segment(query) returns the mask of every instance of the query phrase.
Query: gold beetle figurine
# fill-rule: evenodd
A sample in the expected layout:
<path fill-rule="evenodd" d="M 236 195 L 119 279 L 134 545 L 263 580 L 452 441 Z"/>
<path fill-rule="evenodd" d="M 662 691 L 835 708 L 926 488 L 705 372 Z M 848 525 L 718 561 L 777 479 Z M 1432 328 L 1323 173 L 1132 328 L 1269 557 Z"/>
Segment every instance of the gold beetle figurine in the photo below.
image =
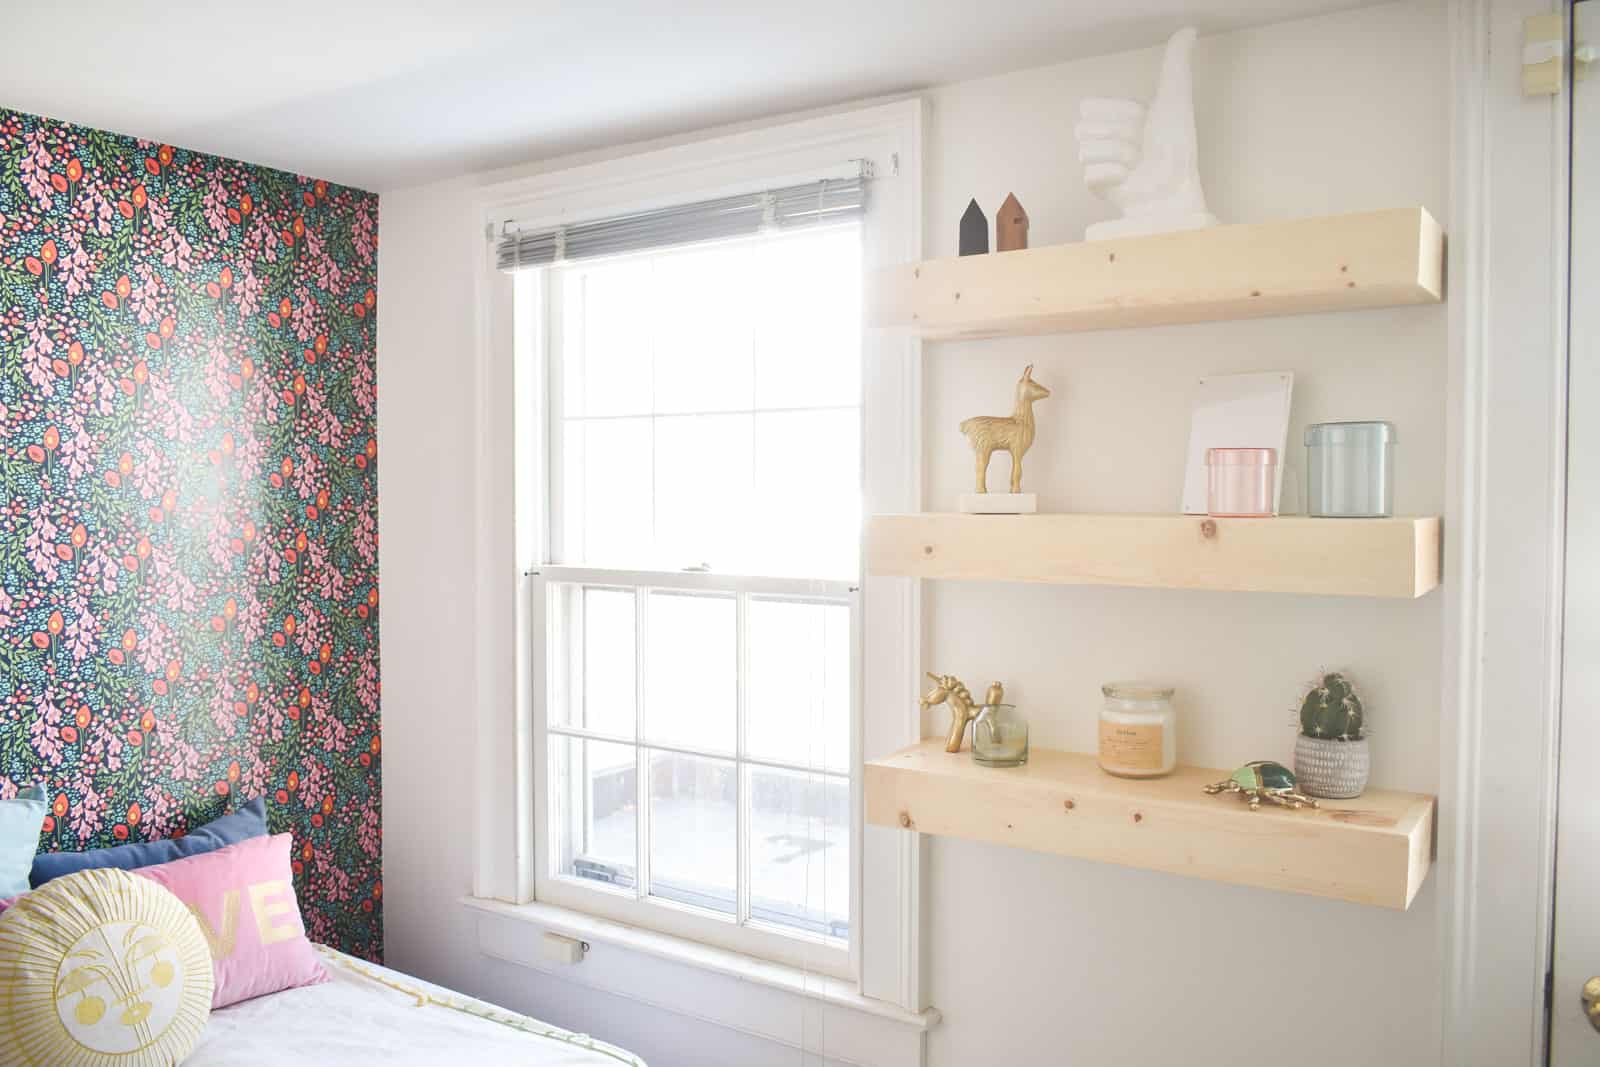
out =
<path fill-rule="evenodd" d="M 1206 794 L 1235 793 L 1246 797 L 1251 810 L 1258 810 L 1263 800 L 1296 809 L 1307 806 L 1317 808 L 1318 802 L 1298 791 L 1296 776 L 1286 767 L 1274 761 L 1253 761 L 1237 769 L 1225 780 L 1203 787 Z"/>

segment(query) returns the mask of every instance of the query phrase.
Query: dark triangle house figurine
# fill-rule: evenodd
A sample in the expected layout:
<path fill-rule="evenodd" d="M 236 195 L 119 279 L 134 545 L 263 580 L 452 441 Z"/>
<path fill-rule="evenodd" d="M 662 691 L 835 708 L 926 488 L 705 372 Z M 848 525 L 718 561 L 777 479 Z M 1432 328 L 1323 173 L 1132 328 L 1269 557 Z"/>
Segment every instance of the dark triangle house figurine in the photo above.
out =
<path fill-rule="evenodd" d="M 1000 252 L 1026 249 L 1028 245 L 1029 218 L 1014 194 L 1009 194 L 1001 206 L 996 221 L 996 250 Z"/>
<path fill-rule="evenodd" d="M 959 238 L 959 255 L 963 256 L 989 253 L 988 221 L 974 198 L 961 218 Z"/>

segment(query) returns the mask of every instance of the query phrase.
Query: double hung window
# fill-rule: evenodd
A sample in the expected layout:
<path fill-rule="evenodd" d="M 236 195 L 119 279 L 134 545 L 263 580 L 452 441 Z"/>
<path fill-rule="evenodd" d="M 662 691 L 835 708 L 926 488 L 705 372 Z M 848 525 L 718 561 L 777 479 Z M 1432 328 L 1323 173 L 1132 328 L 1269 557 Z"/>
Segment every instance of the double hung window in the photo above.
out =
<path fill-rule="evenodd" d="M 602 241 L 574 230 L 508 253 L 536 263 L 514 277 L 519 333 L 532 338 L 542 355 L 545 547 L 535 592 L 543 666 L 536 701 L 542 757 L 537 782 L 536 892 L 542 899 L 766 957 L 846 973 L 852 906 L 851 774 L 857 705 L 861 499 L 860 213 L 840 209 L 824 184 L 756 199 L 762 218 L 711 236 L 686 208 L 679 241 L 661 220 L 618 220 Z M 807 213 L 806 194 L 828 209 Z"/>

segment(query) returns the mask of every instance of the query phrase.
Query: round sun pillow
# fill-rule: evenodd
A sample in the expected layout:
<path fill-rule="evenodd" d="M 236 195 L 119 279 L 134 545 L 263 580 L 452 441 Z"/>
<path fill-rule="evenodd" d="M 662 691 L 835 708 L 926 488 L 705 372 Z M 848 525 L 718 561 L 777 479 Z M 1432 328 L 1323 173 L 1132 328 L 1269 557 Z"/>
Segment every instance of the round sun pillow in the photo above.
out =
<path fill-rule="evenodd" d="M 205 936 L 187 907 L 165 887 L 116 868 L 86 870 L 56 879 L 21 898 L 0 917 L 0 1064 L 36 1067 L 168 1067 L 183 1060 L 198 1041 L 210 1011 L 214 982 L 211 956 Z"/>

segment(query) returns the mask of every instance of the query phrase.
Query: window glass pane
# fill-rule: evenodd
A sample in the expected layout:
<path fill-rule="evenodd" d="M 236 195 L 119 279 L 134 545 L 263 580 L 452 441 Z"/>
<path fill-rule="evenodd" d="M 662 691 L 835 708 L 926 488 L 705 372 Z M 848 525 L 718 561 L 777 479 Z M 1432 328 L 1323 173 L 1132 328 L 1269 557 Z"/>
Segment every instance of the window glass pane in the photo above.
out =
<path fill-rule="evenodd" d="M 750 911 L 752 920 L 842 939 L 848 936 L 850 866 L 849 843 L 849 790 L 847 778 L 782 771 L 753 766 L 747 770 L 750 783 Z"/>
<path fill-rule="evenodd" d="M 635 597 L 632 591 L 586 588 L 582 592 L 583 725 L 589 730 L 632 739 L 635 732 Z"/>
<path fill-rule="evenodd" d="M 783 234 L 556 269 L 550 290 L 562 300 L 552 345 L 556 448 L 561 454 L 551 505 L 559 536 L 554 562 L 625 568 L 673 569 L 704 564 L 716 572 L 828 577 L 855 575 L 859 521 L 860 243 L 855 227 L 811 233 Z"/>
<path fill-rule="evenodd" d="M 678 252 L 657 259 L 655 273 L 656 320 L 652 330 L 655 341 L 654 408 L 658 413 L 751 410 L 753 395 L 753 350 L 754 314 L 751 267 L 755 248 L 746 242 L 731 246 Z"/>
<path fill-rule="evenodd" d="M 737 909 L 736 878 L 737 858 L 736 771 L 733 762 L 685 756 L 674 753 L 656 752 L 649 753 L 650 793 L 650 896 L 733 915 Z"/>
<path fill-rule="evenodd" d="M 605 416 L 649 413 L 652 409 L 652 266 L 649 260 L 627 260 L 581 268 L 567 274 L 560 345 L 566 416 Z"/>
<path fill-rule="evenodd" d="M 852 409 L 832 411 L 761 414 L 755 415 L 755 501 L 749 512 L 754 530 L 746 543 L 755 554 L 750 571 L 763 574 L 848 578 L 857 575 L 861 521 L 859 411 Z"/>
<path fill-rule="evenodd" d="M 748 610 L 747 751 L 753 757 L 812 768 L 848 771 L 850 754 L 850 622 L 848 606 L 751 598 Z"/>
<path fill-rule="evenodd" d="M 735 598 L 655 592 L 647 594 L 645 728 L 649 740 L 673 746 L 733 753 L 736 743 L 737 657 L 737 607 Z"/>
<path fill-rule="evenodd" d="M 636 861 L 637 765 L 634 746 L 551 735 L 548 743 L 555 825 L 553 867 L 557 873 L 629 889 L 635 884 Z"/>
<path fill-rule="evenodd" d="M 640 565 L 652 556 L 652 422 L 647 419 L 625 419 L 568 422 L 562 441 L 563 501 L 559 511 L 562 540 L 555 562 L 607 561 L 619 565 Z"/>
<path fill-rule="evenodd" d="M 752 418 L 747 415 L 675 416 L 655 419 L 655 431 L 656 557 L 659 566 L 668 570 L 705 564 L 719 572 L 740 573 L 740 562 L 749 555 L 748 519 L 752 509 Z"/>
<path fill-rule="evenodd" d="M 765 242 L 758 248 L 755 275 L 761 280 L 756 307 L 756 406 L 762 409 L 860 404 L 860 241 L 858 229 L 852 227 L 788 235 Z"/>

